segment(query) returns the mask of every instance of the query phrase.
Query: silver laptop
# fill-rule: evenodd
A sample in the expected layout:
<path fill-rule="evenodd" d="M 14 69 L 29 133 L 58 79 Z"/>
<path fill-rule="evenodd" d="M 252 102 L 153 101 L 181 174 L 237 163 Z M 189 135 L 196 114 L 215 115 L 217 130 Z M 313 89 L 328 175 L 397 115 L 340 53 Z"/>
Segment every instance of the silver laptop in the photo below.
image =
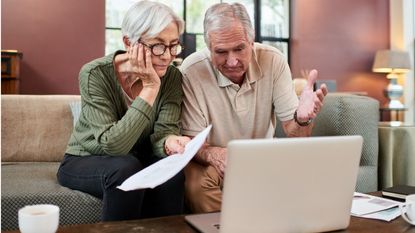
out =
<path fill-rule="evenodd" d="M 318 232 L 345 229 L 349 225 L 352 200 L 355 188 L 362 148 L 363 138 L 359 136 L 332 136 L 325 137 L 240 140 L 231 141 L 228 145 L 227 166 L 225 170 L 225 174 L 221 213 L 214 213 L 191 215 L 185 216 L 186 221 L 203 233 L 217 232 L 226 233 L 239 232 Z"/>

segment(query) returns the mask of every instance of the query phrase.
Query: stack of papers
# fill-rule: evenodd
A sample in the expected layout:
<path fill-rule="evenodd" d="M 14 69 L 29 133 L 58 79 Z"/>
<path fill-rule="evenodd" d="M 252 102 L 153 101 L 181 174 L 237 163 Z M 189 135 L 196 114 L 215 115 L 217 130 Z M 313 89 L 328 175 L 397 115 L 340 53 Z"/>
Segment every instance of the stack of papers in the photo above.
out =
<path fill-rule="evenodd" d="M 129 191 L 138 189 L 153 188 L 165 182 L 171 178 L 184 168 L 194 156 L 204 143 L 212 127 L 211 125 L 210 125 L 195 137 L 185 146 L 185 150 L 183 154 L 177 154 L 171 155 L 149 166 L 133 175 L 127 179 L 119 186 L 117 188 L 125 191 Z"/>
<path fill-rule="evenodd" d="M 383 198 L 365 194 L 356 192 L 354 194 L 352 206 L 351 213 L 354 216 L 366 218 L 377 219 L 385 221 L 390 221 L 396 218 L 401 215 L 399 207 L 402 203 L 395 201 Z"/>

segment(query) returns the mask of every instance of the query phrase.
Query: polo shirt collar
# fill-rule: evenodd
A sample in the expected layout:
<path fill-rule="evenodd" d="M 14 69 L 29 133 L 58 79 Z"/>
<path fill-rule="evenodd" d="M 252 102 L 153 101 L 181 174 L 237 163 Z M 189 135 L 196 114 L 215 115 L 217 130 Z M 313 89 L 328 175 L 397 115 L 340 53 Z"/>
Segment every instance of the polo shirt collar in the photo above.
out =
<path fill-rule="evenodd" d="M 258 62 L 257 51 L 256 47 L 256 43 L 254 43 L 251 61 L 247 71 L 247 76 L 250 83 L 252 83 L 262 78 L 263 77 L 263 73 L 260 66 Z"/>
<path fill-rule="evenodd" d="M 219 70 L 215 68 L 215 72 L 219 87 L 224 87 L 229 86 L 233 84 L 234 84 L 234 83 L 222 74 Z"/>

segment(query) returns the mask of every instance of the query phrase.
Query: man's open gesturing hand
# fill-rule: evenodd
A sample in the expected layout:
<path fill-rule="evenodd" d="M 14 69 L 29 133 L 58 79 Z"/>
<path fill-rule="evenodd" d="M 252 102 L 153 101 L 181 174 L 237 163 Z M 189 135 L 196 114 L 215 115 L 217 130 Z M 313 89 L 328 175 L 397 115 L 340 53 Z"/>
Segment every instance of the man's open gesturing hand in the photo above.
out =
<path fill-rule="evenodd" d="M 307 85 L 304 88 L 300 96 L 299 105 L 297 109 L 297 120 L 300 122 L 307 122 L 311 119 L 315 118 L 322 107 L 324 98 L 328 91 L 326 85 L 322 84 L 314 93 L 313 86 L 317 78 L 317 74 L 318 74 L 316 70 L 312 70 L 308 75 Z"/>

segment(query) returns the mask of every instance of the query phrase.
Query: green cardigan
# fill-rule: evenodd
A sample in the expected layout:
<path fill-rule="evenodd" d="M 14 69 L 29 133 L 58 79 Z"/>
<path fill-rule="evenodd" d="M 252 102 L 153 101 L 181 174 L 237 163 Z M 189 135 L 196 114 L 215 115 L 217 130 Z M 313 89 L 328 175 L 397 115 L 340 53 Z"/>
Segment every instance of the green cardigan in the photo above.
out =
<path fill-rule="evenodd" d="M 155 155 L 159 157 L 165 157 L 164 144 L 167 136 L 172 134 L 179 135 L 179 121 L 183 94 L 181 84 L 182 76 L 179 70 L 173 66 L 168 67 L 166 74 L 161 79 L 160 91 L 152 107 L 138 96 L 133 102 L 129 108 L 126 104 L 121 86 L 117 80 L 114 69 L 113 61 L 115 56 L 124 51 L 117 51 L 116 53 L 97 59 L 83 66 L 79 75 L 81 102 L 81 111 L 79 119 L 68 142 L 66 153 L 79 156 L 94 155 L 123 155 L 132 154 L 138 156 L 144 156 Z"/>

